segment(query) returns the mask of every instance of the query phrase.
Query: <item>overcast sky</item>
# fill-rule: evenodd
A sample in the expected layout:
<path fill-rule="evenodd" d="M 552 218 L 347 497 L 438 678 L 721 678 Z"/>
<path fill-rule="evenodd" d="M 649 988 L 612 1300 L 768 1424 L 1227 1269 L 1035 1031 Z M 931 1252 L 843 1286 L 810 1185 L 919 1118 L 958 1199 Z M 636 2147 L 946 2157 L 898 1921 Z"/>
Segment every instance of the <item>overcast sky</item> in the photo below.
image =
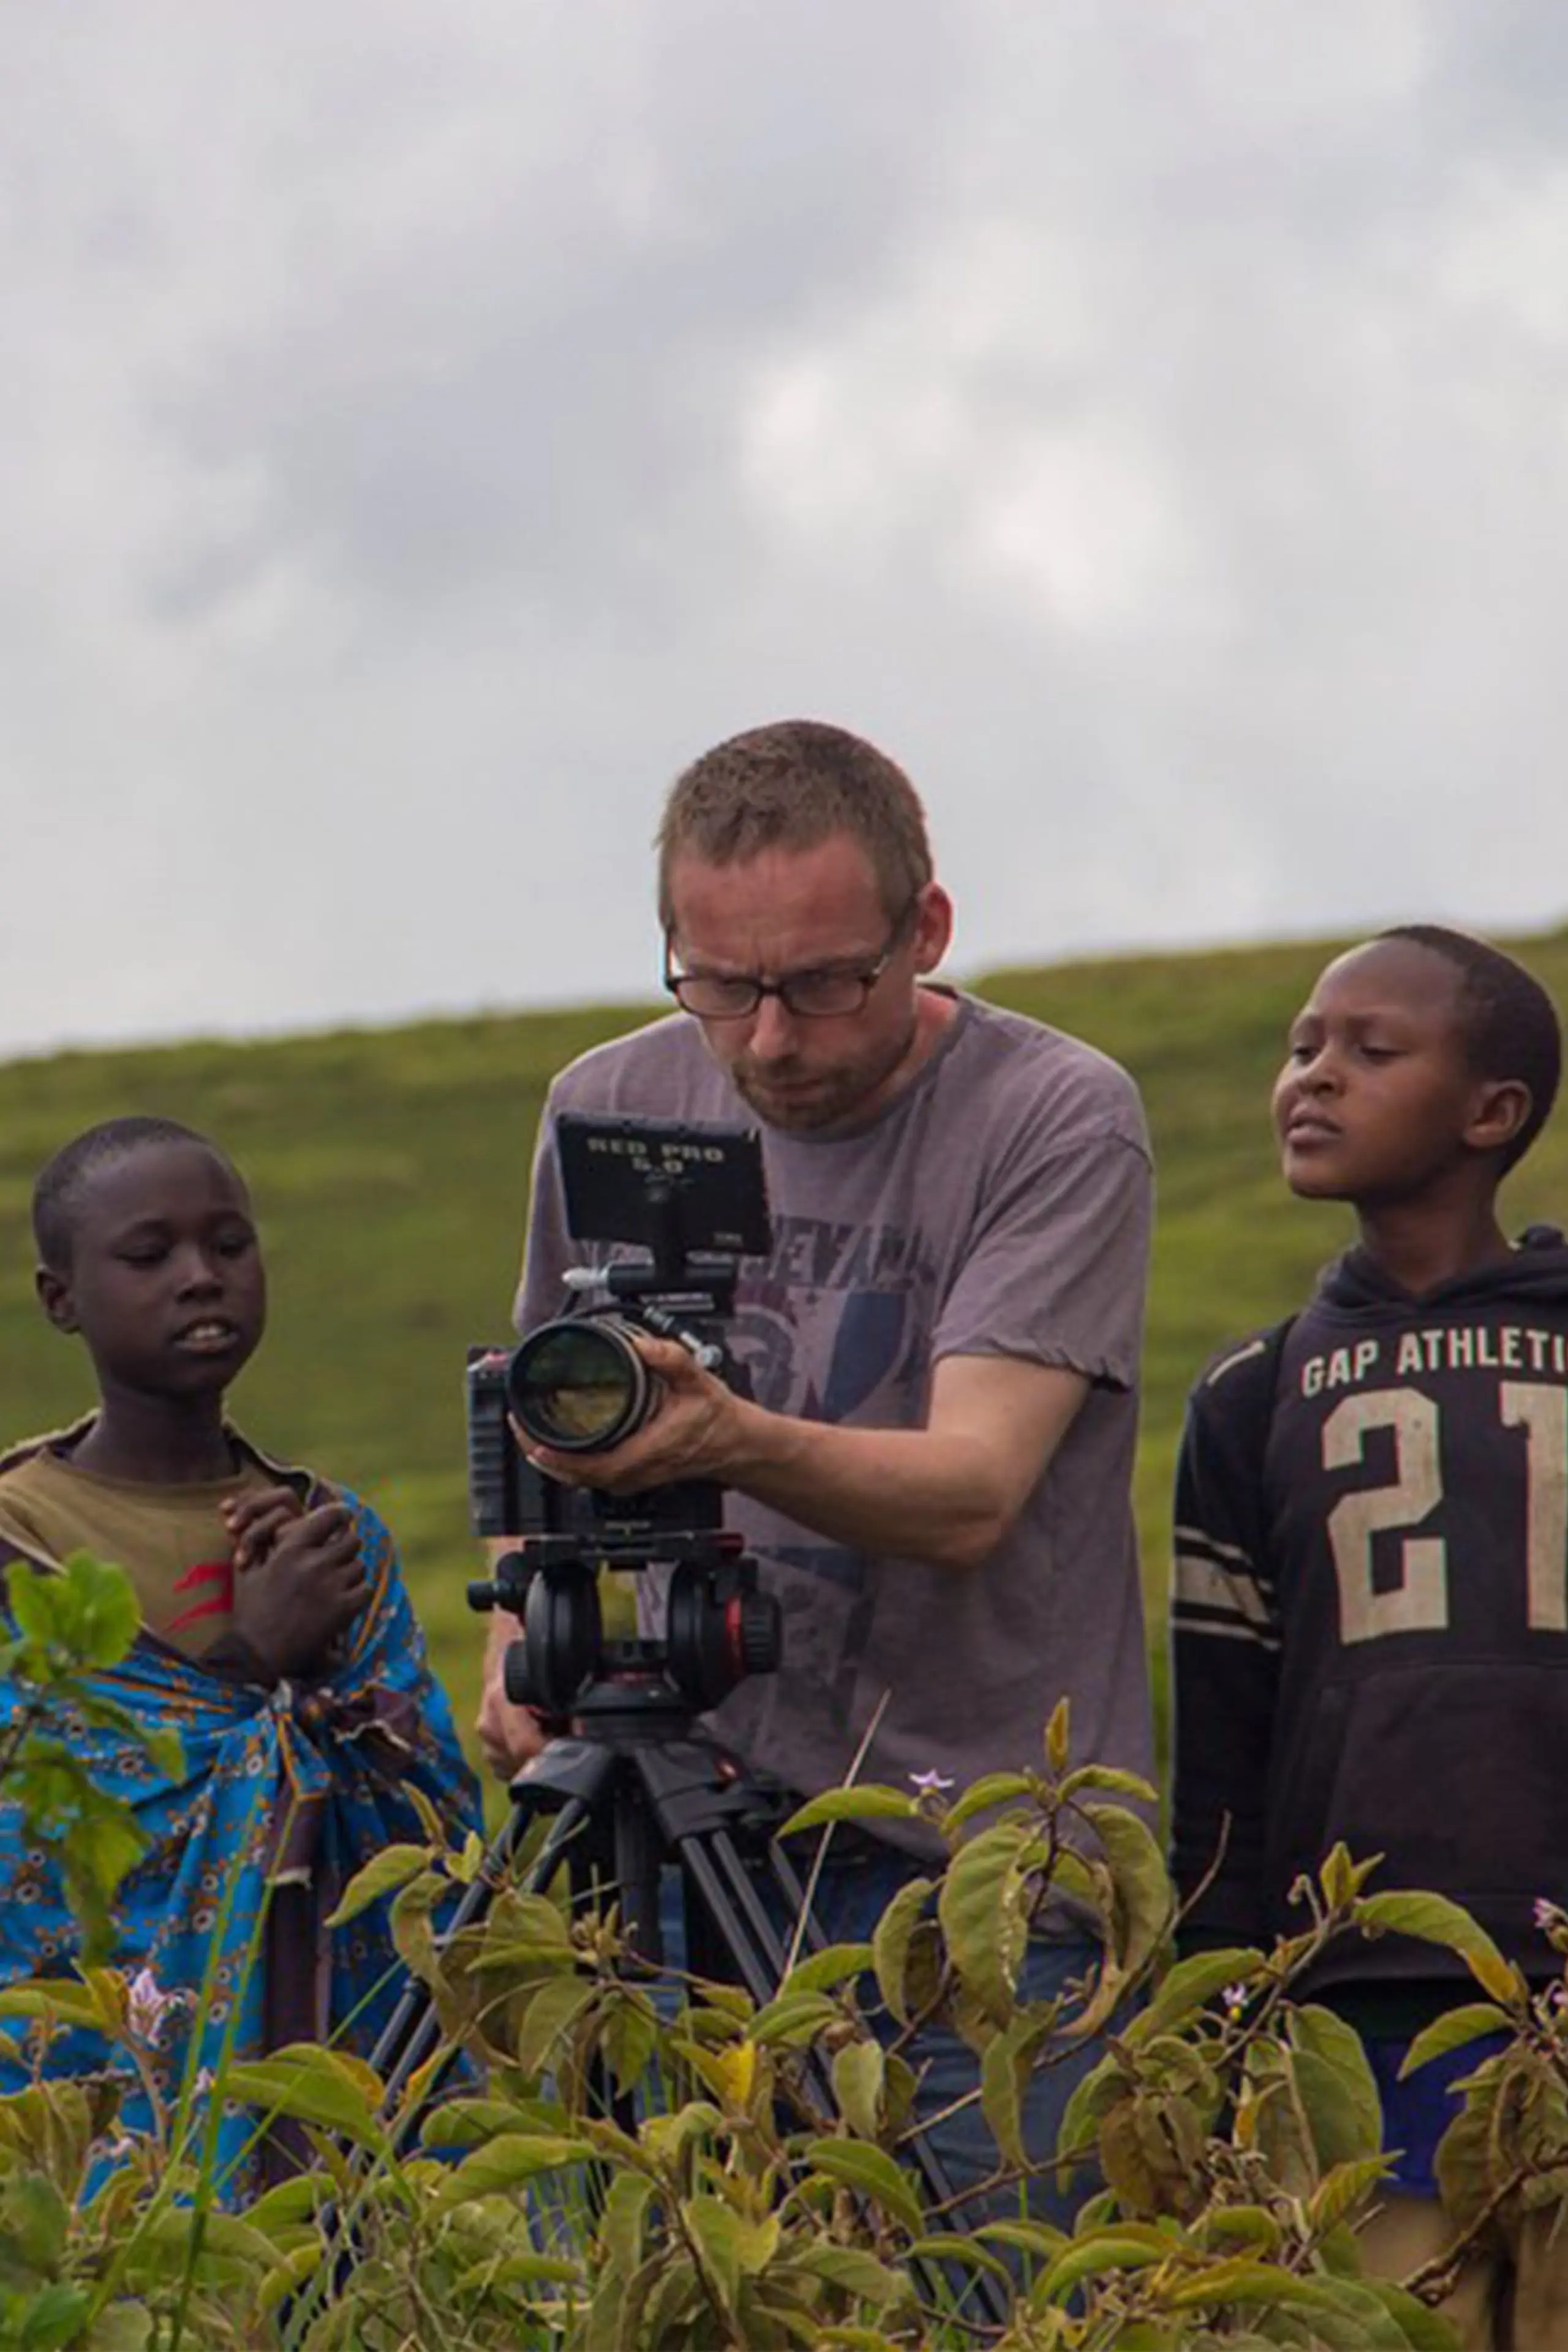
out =
<path fill-rule="evenodd" d="M 782 715 L 833 718 L 880 740 L 921 785 L 960 915 L 955 967 L 1436 917 L 1506 931 L 1568 918 L 1568 7 L 1537 0 L 13 0 L 0 11 L 0 777 L 5 821 L 1 1051 L 647 992 L 658 973 L 647 845 L 667 780 L 722 734 Z"/>

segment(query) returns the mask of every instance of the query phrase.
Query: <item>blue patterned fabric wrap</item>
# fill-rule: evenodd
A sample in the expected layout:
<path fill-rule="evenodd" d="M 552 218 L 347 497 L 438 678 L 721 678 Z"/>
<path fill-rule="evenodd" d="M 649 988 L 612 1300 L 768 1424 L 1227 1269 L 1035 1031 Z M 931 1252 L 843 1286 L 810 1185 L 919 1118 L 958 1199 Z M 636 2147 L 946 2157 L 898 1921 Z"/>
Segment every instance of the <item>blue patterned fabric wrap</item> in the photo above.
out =
<path fill-rule="evenodd" d="M 416 1786 L 436 1804 L 456 1840 L 481 1825 L 478 1783 L 461 1753 L 447 1696 L 432 1677 L 389 1532 L 374 1512 L 352 1492 L 317 1487 L 312 1501 L 335 1492 L 353 1513 L 373 1591 L 330 1673 L 268 1688 L 220 1677 L 143 1634 L 120 1665 L 88 1681 L 152 1729 L 176 1731 L 183 1748 L 184 1770 L 170 1780 L 122 1737 L 67 1717 L 61 1727 L 100 1786 L 130 1804 L 151 1843 L 121 1886 L 114 1909 L 121 1938 L 111 1963 L 131 1977 L 149 1969 L 160 1992 L 181 1995 L 148 2059 L 159 2095 L 172 2111 L 187 2065 L 216 2072 L 224 2050 L 247 2060 L 264 2053 L 263 1924 L 271 1874 L 279 1863 L 308 1859 L 321 1977 L 317 2006 L 333 2046 L 368 2055 L 405 1984 L 382 1898 L 337 1930 L 321 1926 L 353 1874 L 390 1843 L 427 1843 L 427 1831 L 406 1791 Z M 0 1983 L 71 1974 L 77 1937 L 57 1870 L 44 1852 L 26 1849 L 16 1806 L 0 1800 Z M 51 2043 L 46 2071 L 77 2075 L 110 2064 L 126 2078 L 120 2128 L 144 2131 L 153 2121 L 149 2098 L 124 2053 L 111 2054 L 98 2036 L 75 2029 Z M 222 2117 L 219 2169 L 232 2168 L 227 2194 L 242 2193 L 254 2168 L 257 2116 L 236 2109 Z M 19 2090 L 28 2078 L 33 2055 L 25 2049 L 21 2063 L 0 2056 L 0 2091 Z M 0 1687 L 0 1739 L 16 1714 L 17 1693 Z M 5 2029 L 19 2042 L 27 2028 L 11 2020 Z M 298 1953 L 300 1969 L 312 1970 L 312 1953 Z M 0 1622 L 11 1624 L 0 1586 Z"/>

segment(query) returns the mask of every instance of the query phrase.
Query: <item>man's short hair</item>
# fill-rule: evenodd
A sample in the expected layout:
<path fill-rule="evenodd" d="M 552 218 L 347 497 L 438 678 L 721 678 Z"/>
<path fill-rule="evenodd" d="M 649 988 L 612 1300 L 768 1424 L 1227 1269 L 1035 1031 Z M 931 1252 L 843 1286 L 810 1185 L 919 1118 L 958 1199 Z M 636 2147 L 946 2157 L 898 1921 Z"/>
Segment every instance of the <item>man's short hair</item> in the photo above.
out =
<path fill-rule="evenodd" d="M 1546 988 L 1514 958 L 1474 936 L 1437 925 L 1418 923 L 1394 927 L 1378 936 L 1419 944 L 1455 965 L 1461 975 L 1459 1010 L 1471 1066 L 1482 1079 L 1521 1082 L 1530 1090 L 1531 1113 L 1503 1155 L 1504 1171 L 1515 1165 L 1536 1139 L 1552 1108 L 1560 1080 L 1562 1058 L 1561 1024 Z"/>
<path fill-rule="evenodd" d="M 773 847 L 807 851 L 841 832 L 856 838 L 868 856 L 888 920 L 896 921 L 933 873 L 923 805 L 902 769 L 870 743 L 840 727 L 795 719 L 766 725 L 725 740 L 683 771 L 670 790 L 658 835 L 659 916 L 667 932 L 673 922 L 669 877 L 677 857 L 687 854 L 714 866 L 742 863 Z"/>
<path fill-rule="evenodd" d="M 106 1120 L 84 1131 L 58 1150 L 37 1177 L 32 1198 L 32 1225 L 39 1259 L 53 1274 L 69 1272 L 75 1228 L 84 1197 L 97 1173 L 107 1165 L 128 1159 L 147 1147 L 193 1143 L 228 1166 L 226 1156 L 205 1137 L 176 1121 L 157 1116 L 130 1115 Z"/>

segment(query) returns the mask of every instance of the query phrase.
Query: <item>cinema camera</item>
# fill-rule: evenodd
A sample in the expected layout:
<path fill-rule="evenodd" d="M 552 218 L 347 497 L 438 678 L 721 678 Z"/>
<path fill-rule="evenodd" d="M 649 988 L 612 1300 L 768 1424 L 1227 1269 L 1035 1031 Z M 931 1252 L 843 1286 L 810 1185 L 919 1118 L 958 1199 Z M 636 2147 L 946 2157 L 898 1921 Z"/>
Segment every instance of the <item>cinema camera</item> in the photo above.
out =
<path fill-rule="evenodd" d="M 780 1649 L 777 1601 L 757 1590 L 755 1564 L 723 1522 L 723 1489 L 710 1481 L 685 1481 L 617 1496 L 564 1484 L 534 1469 L 518 1438 L 567 1454 L 591 1454 L 617 1445 L 657 1414 L 664 1388 L 635 1344 L 639 1331 L 679 1341 L 706 1368 L 743 1394 L 747 1384 L 726 1343 L 740 1256 L 767 1252 L 770 1232 L 759 1138 L 750 1130 L 562 1116 L 553 1130 L 569 1232 L 574 1239 L 644 1251 L 568 1272 L 574 1308 L 528 1332 L 513 1349 L 473 1349 L 467 1371 L 470 1521 L 475 1535 L 508 1542 L 490 1579 L 469 1586 L 470 1606 L 506 1609 L 522 1619 L 525 1636 L 505 1657 L 507 1696 L 554 1715 L 623 1715 L 628 1706 L 708 1710 L 749 1674 L 775 1669 Z M 655 1562 L 671 1567 L 664 1641 L 605 1642 L 595 1572 L 602 1566 L 640 1571 Z"/>

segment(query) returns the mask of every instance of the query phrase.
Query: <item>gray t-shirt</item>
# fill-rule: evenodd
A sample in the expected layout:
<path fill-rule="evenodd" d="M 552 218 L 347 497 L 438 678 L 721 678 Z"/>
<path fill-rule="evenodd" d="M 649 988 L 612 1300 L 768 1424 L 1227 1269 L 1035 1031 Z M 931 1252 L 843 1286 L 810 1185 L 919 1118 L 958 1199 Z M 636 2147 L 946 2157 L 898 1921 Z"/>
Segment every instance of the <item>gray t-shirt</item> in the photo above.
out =
<path fill-rule="evenodd" d="M 960 996 L 954 1018 L 913 1080 L 866 1127 L 822 1136 L 761 1129 L 773 1234 L 771 1258 L 743 1261 L 731 1339 L 763 1407 L 808 1420 L 882 1429 L 923 1425 L 932 1365 L 944 1356 L 1001 1354 L 1083 1372 L 1094 1386 L 1011 1532 L 982 1568 L 967 1572 L 848 1549 L 738 1494 L 727 1496 L 726 1521 L 743 1533 L 784 1612 L 783 1668 L 744 1682 L 710 1719 L 714 1733 L 745 1760 L 809 1794 L 840 1782 L 883 1693 L 891 1695 L 859 1778 L 906 1786 L 911 1774 L 933 1769 L 963 1784 L 987 1771 L 1040 1766 L 1043 1726 L 1060 1696 L 1071 1698 L 1074 1756 L 1150 1771 L 1152 1748 L 1141 1592 L 1130 1495 L 1152 1180 L 1141 1101 L 1127 1074 L 1086 1045 L 1019 1015 Z M 542 1126 L 518 1324 L 525 1330 L 563 1309 L 562 1270 L 607 1255 L 567 1237 L 550 1129 L 556 1113 L 756 1126 L 692 1021 L 679 1014 L 585 1054 L 553 1083 Z M 644 1633 L 663 1634 L 663 1580 L 655 1571 L 638 1578 Z"/>

